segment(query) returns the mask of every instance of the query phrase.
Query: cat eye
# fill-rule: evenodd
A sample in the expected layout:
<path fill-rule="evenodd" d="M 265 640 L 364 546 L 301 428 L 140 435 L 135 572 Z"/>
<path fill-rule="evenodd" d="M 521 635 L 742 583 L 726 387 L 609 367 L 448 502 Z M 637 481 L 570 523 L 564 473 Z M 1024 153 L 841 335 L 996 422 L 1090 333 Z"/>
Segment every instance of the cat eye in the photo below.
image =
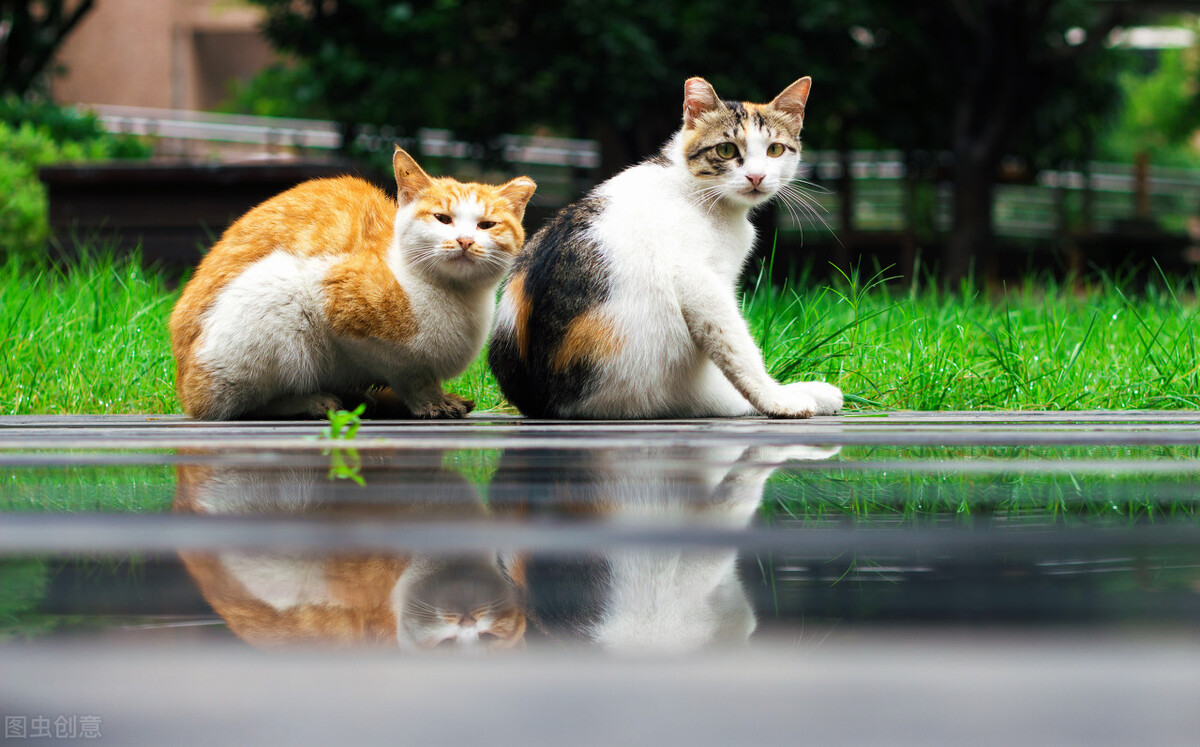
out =
<path fill-rule="evenodd" d="M 496 221 L 485 220 L 481 221 L 477 224 L 478 229 L 483 230 L 488 230 L 497 225 Z"/>
<path fill-rule="evenodd" d="M 452 223 L 452 218 L 445 214 L 434 214 L 434 218 L 440 222 L 447 225 Z"/>
<path fill-rule="evenodd" d="M 768 157 L 775 158 L 780 156 L 784 153 L 785 147 L 782 143 L 772 143 L 767 149 L 766 154 L 767 152 Z"/>
<path fill-rule="evenodd" d="M 714 150 L 719 157 L 726 160 L 734 158 L 738 154 L 738 150 L 735 144 L 731 142 L 725 142 L 715 146 Z"/>

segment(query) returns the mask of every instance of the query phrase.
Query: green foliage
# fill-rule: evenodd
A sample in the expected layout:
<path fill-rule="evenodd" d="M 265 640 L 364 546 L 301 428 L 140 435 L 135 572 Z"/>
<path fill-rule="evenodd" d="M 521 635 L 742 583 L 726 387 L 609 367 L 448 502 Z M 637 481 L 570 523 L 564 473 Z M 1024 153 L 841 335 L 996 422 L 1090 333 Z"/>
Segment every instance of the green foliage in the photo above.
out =
<path fill-rule="evenodd" d="M 419 127 L 444 127 L 486 145 L 496 133 L 550 128 L 564 134 L 601 138 L 615 167 L 656 147 L 678 126 L 682 80 L 692 75 L 704 74 L 731 97 L 767 100 L 801 74 L 816 76 L 826 112 L 840 107 L 843 90 L 863 94 L 868 84 L 844 72 L 856 45 L 846 33 L 846 21 L 868 13 L 842 9 L 838 3 L 791 2 L 777 7 L 734 5 L 716 0 L 643 2 L 628 0 L 492 3 L 475 1 L 394 3 L 381 0 L 341 0 L 297 3 L 290 0 L 254 0 L 268 10 L 267 35 L 279 49 L 292 56 L 293 66 L 266 71 L 251 87 L 270 92 L 272 101 L 289 97 L 288 84 L 307 111 L 319 109 L 338 121 L 393 125 L 409 136 Z M 746 53 L 751 39 L 756 53 Z M 249 102 L 239 94 L 243 111 Z"/>
<path fill-rule="evenodd" d="M 320 439 L 338 442 L 353 440 L 362 424 L 361 417 L 367 406 L 362 404 L 352 411 L 340 410 L 327 410 L 327 424 L 318 435 Z M 361 473 L 362 461 L 357 449 L 339 447 L 324 451 L 330 458 L 329 480 L 347 479 L 361 486 L 366 485 Z"/>
<path fill-rule="evenodd" d="M 231 85 L 229 98 L 218 107 L 219 111 L 257 116 L 320 119 L 331 119 L 331 113 L 321 99 L 322 89 L 303 63 L 276 63 L 265 68 L 247 81 L 235 80 Z"/>
<path fill-rule="evenodd" d="M 173 464 L 158 463 L 133 466 L 128 464 L 116 466 L 79 464 L 63 466 L 10 466 L 0 471 L 0 512 L 54 512 L 58 513 L 156 511 L 169 511 L 175 490 L 176 473 Z M 147 457 L 153 462 L 160 456 L 150 452 Z"/>
<path fill-rule="evenodd" d="M 38 168 L 62 162 L 106 160 L 116 158 L 144 158 L 150 155 L 150 149 L 136 138 L 114 137 L 104 132 L 95 116 L 41 102 L 8 97 L 0 100 L 0 256 L 28 258 L 41 254 L 48 236 L 46 190 L 37 177 Z"/>
<path fill-rule="evenodd" d="M 0 121 L 0 194 L 6 197 L 0 197 L 0 251 L 7 255 L 29 256 L 43 247 L 48 234 L 46 192 L 36 176 L 39 167 L 66 160 L 83 160 L 103 154 L 97 146 L 70 142 L 60 146 L 49 134 L 27 122 L 15 128 Z"/>
<path fill-rule="evenodd" d="M 1001 123 L 1004 131 L 1024 137 L 1023 151 L 1077 151 L 1112 105 L 1113 54 L 1102 45 L 1066 49 L 1061 36 L 1071 26 L 1093 27 L 1102 11 L 1087 0 L 991 3 L 1002 18 L 982 17 L 975 3 L 808 0 L 733 4 L 720 0 L 584 0 L 490 3 L 473 0 L 393 2 L 389 0 L 252 0 L 267 9 L 266 35 L 295 62 L 268 70 L 236 97 L 238 110 L 255 111 L 254 93 L 267 94 L 260 113 L 317 113 L 340 121 L 394 125 L 410 136 L 418 127 L 444 127 L 485 144 L 495 133 L 549 128 L 567 135 L 599 138 L 614 169 L 658 147 L 678 124 L 682 80 L 696 74 L 709 78 L 721 94 L 764 102 L 801 74 L 814 76 L 814 106 L 806 124 L 809 141 L 821 147 L 951 148 L 951 128 L 960 106 L 982 92 L 969 89 L 978 79 L 1021 88 L 1023 105 L 1008 112 L 1015 124 Z M 1029 33 L 1001 72 L 1035 71 L 1014 82 L 975 67 L 989 56 L 979 54 L 978 33 L 997 20 L 1022 19 L 1012 27 Z"/>
<path fill-rule="evenodd" d="M 37 180 L 35 171 L 27 164 L 0 156 L 0 196 L 0 231 L 0 256 L 28 256 L 43 246 L 48 234 L 47 213 L 48 208 L 45 191 Z M 3 141 L 10 135 L 5 125 L 0 124 L 0 149 L 4 145 Z"/>
<path fill-rule="evenodd" d="M 1160 53 L 1157 67 L 1148 73 L 1132 70 L 1124 71 L 1119 77 L 1123 105 L 1118 119 L 1101 143 L 1101 157 L 1109 160 L 1129 162 L 1140 152 L 1145 152 L 1152 164 L 1171 166 L 1200 166 L 1200 153 L 1189 140 L 1200 126 L 1200 47 L 1182 50 L 1165 50 Z"/>
<path fill-rule="evenodd" d="M 0 98 L 0 121 L 15 127 L 29 125 L 58 146 L 66 147 L 70 143 L 75 143 L 86 149 L 97 149 L 104 158 L 123 159 L 136 159 L 147 158 L 152 155 L 152 148 L 139 138 L 131 135 L 114 135 L 106 132 L 96 114 L 71 107 L 60 106 L 46 99 L 10 96 Z"/>
<path fill-rule="evenodd" d="M 31 632 L 29 619 L 45 595 L 49 582 L 49 574 L 45 563 L 38 560 L 5 560 L 0 560 L 0 642 L 6 642 L 15 638 L 28 637 Z"/>

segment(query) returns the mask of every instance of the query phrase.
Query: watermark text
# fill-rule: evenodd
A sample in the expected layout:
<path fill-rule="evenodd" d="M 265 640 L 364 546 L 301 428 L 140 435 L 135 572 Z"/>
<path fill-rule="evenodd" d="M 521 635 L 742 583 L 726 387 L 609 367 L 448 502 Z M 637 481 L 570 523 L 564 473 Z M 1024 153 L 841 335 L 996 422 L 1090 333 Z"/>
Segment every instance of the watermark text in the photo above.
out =
<path fill-rule="evenodd" d="M 66 714 L 49 715 L 39 714 L 35 715 L 4 715 L 4 736 L 5 740 L 48 739 L 98 739 L 102 737 L 101 728 L 101 717 L 96 715 Z"/>

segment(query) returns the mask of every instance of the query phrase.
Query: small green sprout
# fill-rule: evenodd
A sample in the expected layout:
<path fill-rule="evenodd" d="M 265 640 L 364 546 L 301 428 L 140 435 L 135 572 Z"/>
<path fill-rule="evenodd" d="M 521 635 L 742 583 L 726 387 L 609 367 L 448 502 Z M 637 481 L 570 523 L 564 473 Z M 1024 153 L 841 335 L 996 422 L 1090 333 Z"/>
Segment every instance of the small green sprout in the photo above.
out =
<path fill-rule="evenodd" d="M 357 450 L 352 448 L 334 448 L 327 453 L 330 457 L 330 468 L 327 479 L 331 480 L 344 479 L 350 480 L 361 486 L 365 486 L 365 481 L 361 474 L 362 462 Z"/>
<path fill-rule="evenodd" d="M 332 440 L 348 440 L 353 439 L 362 423 L 361 416 L 364 412 L 367 405 L 363 404 L 351 411 L 341 410 L 335 411 L 331 410 L 327 411 L 328 424 L 319 434 L 320 438 Z"/>
<path fill-rule="evenodd" d="M 354 439 L 359 428 L 362 424 L 361 417 L 365 410 L 366 405 L 362 404 L 352 411 L 340 410 L 327 412 L 328 424 L 319 434 L 320 439 L 335 441 L 348 441 Z M 335 447 L 324 452 L 331 458 L 328 480 L 348 479 L 361 486 L 366 485 L 361 473 L 361 458 L 355 448 Z"/>

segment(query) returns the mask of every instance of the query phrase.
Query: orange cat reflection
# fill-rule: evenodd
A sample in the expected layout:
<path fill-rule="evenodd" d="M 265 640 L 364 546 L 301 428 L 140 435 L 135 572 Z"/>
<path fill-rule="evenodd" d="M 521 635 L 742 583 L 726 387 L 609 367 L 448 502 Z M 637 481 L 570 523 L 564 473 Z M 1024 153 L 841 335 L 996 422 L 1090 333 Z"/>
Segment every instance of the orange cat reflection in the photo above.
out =
<path fill-rule="evenodd" d="M 517 595 L 494 555 L 439 556 L 419 554 L 312 555 L 234 551 L 211 553 L 180 551 L 181 560 L 207 600 L 235 634 L 253 645 L 266 648 L 291 645 L 398 647 L 403 650 L 446 649 L 506 649 L 522 643 L 527 623 Z M 440 471 L 421 501 L 375 501 L 351 502 L 339 499 L 337 488 L 321 469 L 289 470 L 180 465 L 174 508 L 175 512 L 388 516 L 394 518 L 431 518 L 464 513 L 482 515 L 485 510 L 467 481 Z"/>

